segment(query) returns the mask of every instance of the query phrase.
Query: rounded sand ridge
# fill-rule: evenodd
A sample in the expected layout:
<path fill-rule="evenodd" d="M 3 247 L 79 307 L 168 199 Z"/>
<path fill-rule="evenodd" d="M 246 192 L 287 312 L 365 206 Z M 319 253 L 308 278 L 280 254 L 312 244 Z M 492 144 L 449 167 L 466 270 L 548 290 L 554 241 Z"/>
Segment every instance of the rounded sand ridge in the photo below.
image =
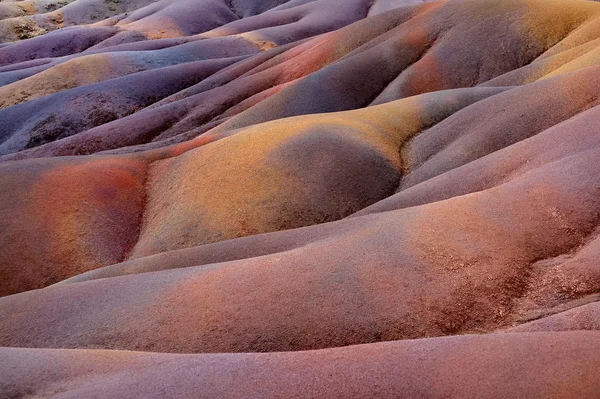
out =
<path fill-rule="evenodd" d="M 437 1 L 405 0 L 174 0 L 81 1 L 28 0 L 0 3 L 0 321 L 0 397 L 331 397 L 397 397 L 416 398 L 513 397 L 596 398 L 600 381 L 600 282 L 598 226 L 600 222 L 600 106 L 600 3 L 581 0 L 459 0 Z"/>

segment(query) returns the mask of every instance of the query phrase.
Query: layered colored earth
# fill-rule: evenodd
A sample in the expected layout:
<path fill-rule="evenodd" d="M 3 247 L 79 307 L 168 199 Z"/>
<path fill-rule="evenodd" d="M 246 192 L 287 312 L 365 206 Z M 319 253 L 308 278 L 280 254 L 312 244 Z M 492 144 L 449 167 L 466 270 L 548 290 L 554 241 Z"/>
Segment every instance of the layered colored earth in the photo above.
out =
<path fill-rule="evenodd" d="M 215 398 L 312 397 L 335 398 L 599 398 L 600 387 L 600 1 L 567 0 L 0 0 L 0 398 Z"/>

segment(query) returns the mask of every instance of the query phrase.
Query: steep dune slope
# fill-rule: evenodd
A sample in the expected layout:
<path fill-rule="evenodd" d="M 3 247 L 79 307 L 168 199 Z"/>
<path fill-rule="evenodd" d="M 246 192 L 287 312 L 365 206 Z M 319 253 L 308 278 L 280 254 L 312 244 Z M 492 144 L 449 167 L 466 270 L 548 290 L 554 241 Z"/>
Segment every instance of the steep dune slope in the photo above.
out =
<path fill-rule="evenodd" d="M 215 0 L 98 2 L 85 0 L 62 1 L 0 1 L 0 74 L 0 397 L 404 397 L 408 398 L 519 397 L 594 398 L 599 391 L 600 217 L 600 3 L 581 0 L 373 0 Z M 17 22 L 32 30 L 20 40 Z"/>

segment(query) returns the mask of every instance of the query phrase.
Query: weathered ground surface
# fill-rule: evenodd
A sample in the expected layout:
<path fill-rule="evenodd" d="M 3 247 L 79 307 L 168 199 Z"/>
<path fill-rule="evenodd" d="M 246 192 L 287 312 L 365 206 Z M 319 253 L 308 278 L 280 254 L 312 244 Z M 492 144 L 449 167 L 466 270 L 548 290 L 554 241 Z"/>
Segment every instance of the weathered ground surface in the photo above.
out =
<path fill-rule="evenodd" d="M 120 398 L 215 397 L 598 398 L 600 382 L 600 3 L 581 0 L 156 0 L 2 0 L 0 12 L 0 397 Z"/>

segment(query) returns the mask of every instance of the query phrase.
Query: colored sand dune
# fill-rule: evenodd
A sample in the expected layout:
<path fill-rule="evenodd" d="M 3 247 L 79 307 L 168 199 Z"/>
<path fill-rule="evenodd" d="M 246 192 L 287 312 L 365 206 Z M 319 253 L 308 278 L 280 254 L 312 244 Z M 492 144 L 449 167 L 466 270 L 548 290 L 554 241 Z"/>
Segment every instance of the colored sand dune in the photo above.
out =
<path fill-rule="evenodd" d="M 43 397 L 86 398 L 245 397 L 510 398 L 597 398 L 600 391 L 600 238 L 600 2 L 580 0 L 118 0 L 0 0 L 0 398 Z"/>

